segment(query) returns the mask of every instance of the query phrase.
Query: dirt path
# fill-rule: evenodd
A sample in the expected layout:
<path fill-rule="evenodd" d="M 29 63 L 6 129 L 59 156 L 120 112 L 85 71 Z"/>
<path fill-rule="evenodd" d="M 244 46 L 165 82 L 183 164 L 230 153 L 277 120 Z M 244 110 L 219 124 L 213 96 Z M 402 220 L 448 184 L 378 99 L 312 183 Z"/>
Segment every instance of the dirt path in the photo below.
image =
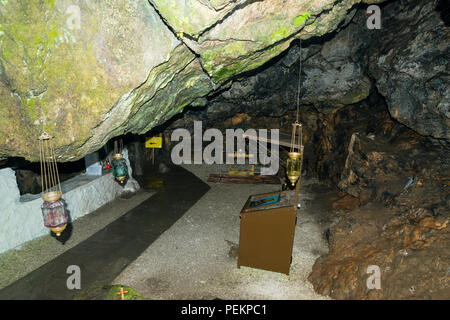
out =
<path fill-rule="evenodd" d="M 260 185 L 210 184 L 211 189 L 169 229 L 164 233 L 136 260 L 123 271 L 113 282 L 131 286 L 148 298 L 157 299 L 329 299 L 315 293 L 307 278 L 316 259 L 328 250 L 323 234 L 330 221 L 325 217 L 330 216 L 331 208 L 327 200 L 332 191 L 314 181 L 303 181 L 300 200 L 302 207 L 299 212 L 295 235 L 291 272 L 289 276 L 272 272 L 244 267 L 236 268 L 236 257 L 230 256 L 230 246 L 226 240 L 237 243 L 239 238 L 239 212 L 250 194 L 261 193 L 279 190 L 279 185 Z M 210 173 L 219 171 L 217 166 L 195 165 L 183 166 L 205 181 Z"/>

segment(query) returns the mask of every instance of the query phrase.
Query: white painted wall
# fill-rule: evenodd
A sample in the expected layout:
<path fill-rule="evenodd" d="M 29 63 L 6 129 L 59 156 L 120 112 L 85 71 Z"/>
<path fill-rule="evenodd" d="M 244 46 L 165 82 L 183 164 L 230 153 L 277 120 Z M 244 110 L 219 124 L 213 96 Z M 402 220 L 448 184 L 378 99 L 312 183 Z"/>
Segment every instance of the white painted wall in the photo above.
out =
<path fill-rule="evenodd" d="M 17 184 L 15 173 L 12 169 L 8 168 L 0 169 L 0 253 L 10 250 L 38 237 L 49 234 L 49 229 L 44 226 L 41 208 L 43 201 L 40 197 L 33 200 L 22 202 Z M 72 221 L 94 211 L 100 207 L 114 199 L 124 192 L 129 191 L 137 191 L 139 188 L 137 181 L 132 178 L 132 172 L 128 157 L 128 153 L 125 149 L 123 152 L 128 164 L 130 178 L 124 188 L 117 183 L 111 173 L 106 174 L 100 177 L 90 177 L 86 175 L 81 175 L 68 180 L 62 183 L 63 194 L 63 198 L 66 202 Z M 63 191 L 73 185 L 80 185 L 66 192 Z"/>

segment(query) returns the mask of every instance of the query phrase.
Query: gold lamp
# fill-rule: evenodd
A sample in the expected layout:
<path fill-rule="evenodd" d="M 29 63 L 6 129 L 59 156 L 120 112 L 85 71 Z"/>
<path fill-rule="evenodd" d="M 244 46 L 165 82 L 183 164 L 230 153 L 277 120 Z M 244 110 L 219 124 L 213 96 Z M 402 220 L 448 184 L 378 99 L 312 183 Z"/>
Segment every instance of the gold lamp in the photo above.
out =
<path fill-rule="evenodd" d="M 288 154 L 289 158 L 287 159 L 286 168 L 286 173 L 289 180 L 292 186 L 294 186 L 299 178 L 301 174 L 303 154 L 303 149 L 304 149 L 303 145 L 302 136 L 302 125 L 296 121 L 293 125 L 291 139 L 290 147 L 290 151 Z"/>

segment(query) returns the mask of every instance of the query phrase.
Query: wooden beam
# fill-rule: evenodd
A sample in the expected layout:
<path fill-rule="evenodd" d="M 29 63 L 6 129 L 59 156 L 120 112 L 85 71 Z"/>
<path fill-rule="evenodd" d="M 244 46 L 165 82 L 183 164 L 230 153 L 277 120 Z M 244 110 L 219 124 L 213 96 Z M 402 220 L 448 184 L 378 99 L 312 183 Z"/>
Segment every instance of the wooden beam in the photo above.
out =
<path fill-rule="evenodd" d="M 276 141 L 270 138 L 263 138 L 257 135 L 257 136 L 252 135 L 244 134 L 243 135 L 244 138 L 248 138 L 250 140 L 254 140 L 259 141 L 266 142 L 270 144 L 276 144 L 287 147 L 290 147 L 291 139 L 291 135 L 286 133 L 280 132 L 279 135 L 279 141 Z M 299 149 L 299 145 L 295 145 L 294 147 Z"/>
<path fill-rule="evenodd" d="M 247 184 L 281 184 L 280 178 L 276 176 L 262 175 L 246 176 L 242 176 L 223 174 L 210 174 L 207 181 L 215 183 L 224 183 Z"/>

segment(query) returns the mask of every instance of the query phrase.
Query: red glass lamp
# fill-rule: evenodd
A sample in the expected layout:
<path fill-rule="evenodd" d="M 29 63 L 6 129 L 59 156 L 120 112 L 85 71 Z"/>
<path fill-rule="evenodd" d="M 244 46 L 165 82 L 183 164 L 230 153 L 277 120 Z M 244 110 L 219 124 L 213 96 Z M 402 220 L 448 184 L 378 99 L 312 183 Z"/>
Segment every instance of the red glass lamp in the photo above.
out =
<path fill-rule="evenodd" d="M 44 224 L 47 227 L 58 236 L 60 236 L 61 232 L 66 228 L 68 220 L 65 203 L 61 198 L 62 194 L 59 175 L 57 167 L 53 144 L 52 137 L 44 131 L 39 138 L 40 144 L 40 159 L 41 173 L 42 195 L 44 202 L 41 207 L 43 216 Z"/>

